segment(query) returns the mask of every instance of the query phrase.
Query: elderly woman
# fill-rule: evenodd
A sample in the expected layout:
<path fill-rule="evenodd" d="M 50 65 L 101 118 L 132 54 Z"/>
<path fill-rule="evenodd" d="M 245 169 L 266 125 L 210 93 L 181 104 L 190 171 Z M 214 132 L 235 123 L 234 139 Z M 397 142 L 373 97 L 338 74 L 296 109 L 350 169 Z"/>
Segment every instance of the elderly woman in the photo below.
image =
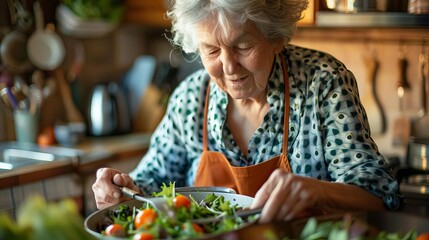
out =
<path fill-rule="evenodd" d="M 177 186 L 221 186 L 233 188 L 240 194 L 256 196 L 252 207 L 263 207 L 261 222 L 284 220 L 315 213 L 333 213 L 338 211 L 400 209 L 402 205 L 402 198 L 398 191 L 398 185 L 391 170 L 372 139 L 365 111 L 360 101 L 356 81 L 352 73 L 338 60 L 329 54 L 288 44 L 307 5 L 307 0 L 249 0 L 245 1 L 229 0 L 175 0 L 168 14 L 172 21 L 172 35 L 171 42 L 185 52 L 198 54 L 204 67 L 188 77 L 174 90 L 165 116 L 153 134 L 149 150 L 135 170 L 129 175 L 114 169 L 105 168 L 99 170 L 93 188 L 98 208 L 103 208 L 126 200 L 112 183 L 126 186 L 147 194 L 159 190 L 160 184 L 175 181 Z"/>

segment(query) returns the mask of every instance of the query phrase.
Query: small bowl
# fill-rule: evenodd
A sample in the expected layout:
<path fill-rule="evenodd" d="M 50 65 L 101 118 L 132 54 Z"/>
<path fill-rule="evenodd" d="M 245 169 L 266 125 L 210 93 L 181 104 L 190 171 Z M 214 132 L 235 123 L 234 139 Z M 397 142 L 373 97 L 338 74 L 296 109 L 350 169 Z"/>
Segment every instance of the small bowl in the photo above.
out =
<path fill-rule="evenodd" d="M 70 123 L 66 124 L 60 124 L 55 126 L 54 129 L 55 137 L 57 141 L 60 145 L 67 146 L 73 146 L 80 142 L 84 137 L 86 132 L 86 125 L 83 123 Z"/>

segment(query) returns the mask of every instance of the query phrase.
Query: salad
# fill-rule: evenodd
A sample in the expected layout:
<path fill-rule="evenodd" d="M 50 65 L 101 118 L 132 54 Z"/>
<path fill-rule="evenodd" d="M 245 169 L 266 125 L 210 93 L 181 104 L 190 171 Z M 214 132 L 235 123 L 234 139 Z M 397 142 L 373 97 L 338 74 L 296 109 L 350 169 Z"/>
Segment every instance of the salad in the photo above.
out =
<path fill-rule="evenodd" d="M 161 191 L 153 194 L 156 197 L 165 197 L 172 210 L 169 216 L 153 208 L 148 204 L 142 202 L 141 207 L 131 207 L 124 204 L 120 205 L 118 209 L 110 212 L 108 220 L 104 222 L 101 228 L 101 234 L 105 236 L 110 236 L 131 239 L 142 239 L 146 240 L 155 239 L 188 239 L 199 238 L 208 234 L 219 234 L 240 228 L 245 224 L 257 219 L 256 214 L 245 219 L 240 217 L 235 216 L 235 212 L 243 209 L 243 207 L 237 204 L 233 204 L 222 196 L 211 193 L 207 194 L 201 201 L 197 201 L 191 194 L 186 196 L 176 192 L 174 183 L 170 183 L 169 185 L 163 184 Z M 212 217 L 226 217 L 220 221 L 203 224 L 196 224 L 190 220 Z"/>

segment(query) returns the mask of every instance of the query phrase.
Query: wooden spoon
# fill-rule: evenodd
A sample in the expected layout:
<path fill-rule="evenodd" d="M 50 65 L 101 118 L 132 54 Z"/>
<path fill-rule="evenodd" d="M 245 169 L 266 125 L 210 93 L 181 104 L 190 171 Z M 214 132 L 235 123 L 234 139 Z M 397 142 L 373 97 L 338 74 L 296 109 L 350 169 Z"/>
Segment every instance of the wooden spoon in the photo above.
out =
<path fill-rule="evenodd" d="M 400 116 L 394 121 L 393 126 L 393 145 L 395 146 L 406 145 L 408 142 L 411 133 L 411 129 L 410 120 L 404 113 L 404 96 L 406 92 L 410 89 L 410 85 L 407 79 L 407 72 L 408 62 L 405 57 L 401 57 L 398 62 L 399 70 L 399 76 L 398 87 L 397 92 L 399 100 L 399 104 Z"/>
<path fill-rule="evenodd" d="M 365 56 L 364 61 L 366 69 L 367 77 L 367 83 L 371 90 L 369 94 L 365 94 L 362 98 L 362 102 L 365 108 L 372 133 L 375 134 L 381 134 L 385 133 L 386 129 L 386 117 L 383 110 L 380 99 L 377 94 L 376 82 L 379 68 L 379 62 L 374 54 L 369 55 L 371 56 Z"/>
<path fill-rule="evenodd" d="M 428 76 L 427 75 L 428 59 L 427 54 L 423 52 L 419 54 L 419 73 L 421 84 L 422 84 L 421 89 L 422 93 L 421 94 L 421 100 L 422 108 L 420 112 L 420 117 L 414 122 L 413 131 L 413 136 L 417 138 L 429 139 L 429 117 L 427 99 Z"/>
<path fill-rule="evenodd" d="M 84 120 L 82 115 L 76 107 L 73 102 L 70 90 L 70 88 L 65 78 L 65 74 L 63 69 L 61 67 L 54 70 L 54 78 L 56 79 L 59 89 L 64 105 L 68 122 L 84 122 Z"/>

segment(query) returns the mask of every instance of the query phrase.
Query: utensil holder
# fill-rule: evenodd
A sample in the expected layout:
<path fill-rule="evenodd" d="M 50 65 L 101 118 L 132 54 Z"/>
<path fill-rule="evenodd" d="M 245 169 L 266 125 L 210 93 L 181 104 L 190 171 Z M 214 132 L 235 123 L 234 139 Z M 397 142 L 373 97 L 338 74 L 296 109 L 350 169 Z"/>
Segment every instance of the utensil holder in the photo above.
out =
<path fill-rule="evenodd" d="M 36 143 L 38 131 L 38 115 L 36 114 L 32 114 L 28 111 L 22 110 L 18 110 L 14 112 L 15 130 L 16 140 L 17 142 Z"/>

